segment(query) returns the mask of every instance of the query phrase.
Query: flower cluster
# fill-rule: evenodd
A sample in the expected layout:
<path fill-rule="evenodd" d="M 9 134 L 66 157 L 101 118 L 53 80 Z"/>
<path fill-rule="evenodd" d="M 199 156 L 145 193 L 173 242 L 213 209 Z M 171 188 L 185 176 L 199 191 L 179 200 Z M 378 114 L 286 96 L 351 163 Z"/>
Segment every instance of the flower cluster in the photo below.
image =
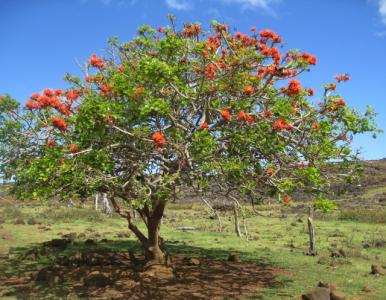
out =
<path fill-rule="evenodd" d="M 336 75 L 335 77 L 337 81 L 338 82 L 345 81 L 343 82 L 350 80 L 350 75 L 346 74 L 342 74 L 344 75 Z"/>
<path fill-rule="evenodd" d="M 103 59 L 99 57 L 96 56 L 96 54 L 92 54 L 89 60 L 90 65 L 92 66 L 100 69 L 104 67 L 105 65 L 105 63 Z"/>
<path fill-rule="evenodd" d="M 152 135 L 152 139 L 154 143 L 158 146 L 163 145 L 167 143 L 166 139 L 162 133 L 158 131 L 159 132 L 154 132 Z"/>
<path fill-rule="evenodd" d="M 301 95 L 302 89 L 301 85 L 299 81 L 295 79 L 291 79 L 288 87 L 286 91 L 285 90 L 286 95 L 293 97 Z"/>
<path fill-rule="evenodd" d="M 240 122 L 245 121 L 249 123 L 249 124 L 253 124 L 254 122 L 254 117 L 251 115 L 247 114 L 243 111 L 240 111 L 238 114 L 238 119 Z"/>
<path fill-rule="evenodd" d="M 260 32 L 260 36 L 263 38 L 270 39 L 274 42 L 276 43 L 280 43 L 282 41 L 281 37 L 276 34 L 276 33 L 271 30 L 264 30 Z"/>
<path fill-rule="evenodd" d="M 79 148 L 78 145 L 74 144 L 70 144 L 70 151 L 73 155 L 74 154 L 79 152 Z"/>
<path fill-rule="evenodd" d="M 273 128 L 277 131 L 288 130 L 294 129 L 292 125 L 287 123 L 283 118 L 281 118 L 277 120 L 274 122 Z"/>
<path fill-rule="evenodd" d="M 164 149 L 163 147 L 167 142 L 166 138 L 164 136 L 161 132 L 157 131 L 159 132 L 154 132 L 152 135 L 152 139 L 156 146 L 156 148 L 155 148 L 157 152 L 162 153 Z"/>
<path fill-rule="evenodd" d="M 63 132 L 66 131 L 67 127 L 67 125 L 66 121 L 59 117 L 52 117 L 50 121 L 52 122 L 53 126 Z"/>
<path fill-rule="evenodd" d="M 229 110 L 225 109 L 220 112 L 222 118 L 226 121 L 230 121 L 231 117 Z"/>
<path fill-rule="evenodd" d="M 184 37 L 190 38 L 196 36 L 200 33 L 201 30 L 201 26 L 198 24 L 187 24 L 184 26 L 183 33 Z"/>
<path fill-rule="evenodd" d="M 248 85 L 244 87 L 244 94 L 250 96 L 248 95 L 252 95 L 254 92 L 254 87 L 250 85 Z"/>
<path fill-rule="evenodd" d="M 341 99 L 337 99 L 339 100 L 333 105 L 332 109 L 335 111 L 339 109 L 339 107 L 344 106 L 345 106 L 345 102 L 344 100 L 340 98 Z"/>
<path fill-rule="evenodd" d="M 78 98 L 80 94 L 79 90 L 69 91 L 66 92 L 66 96 L 67 100 L 64 104 L 59 97 L 62 97 L 64 93 L 60 88 L 54 91 L 50 89 L 46 89 L 43 91 L 43 95 L 38 94 L 40 93 L 35 93 L 30 96 L 31 101 L 26 101 L 26 107 L 32 110 L 37 109 L 44 109 L 50 107 L 54 108 L 56 110 L 60 113 L 66 116 L 70 115 L 72 103 Z"/>
<path fill-rule="evenodd" d="M 307 53 L 303 53 L 302 57 L 301 55 L 302 60 L 303 60 L 309 64 L 314 65 L 316 65 L 316 56 L 314 56 L 306 52 Z"/>

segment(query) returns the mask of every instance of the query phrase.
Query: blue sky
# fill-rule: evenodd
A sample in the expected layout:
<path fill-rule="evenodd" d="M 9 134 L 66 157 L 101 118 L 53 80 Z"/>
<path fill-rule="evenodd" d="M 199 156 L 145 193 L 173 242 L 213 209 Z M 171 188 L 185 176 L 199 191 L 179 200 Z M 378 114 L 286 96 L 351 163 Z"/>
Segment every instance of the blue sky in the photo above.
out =
<path fill-rule="evenodd" d="M 84 62 L 92 52 L 102 56 L 108 37 L 117 36 L 123 41 L 134 37 L 137 27 L 143 24 L 149 24 L 156 27 L 167 24 L 167 14 L 172 13 L 177 16 L 177 23 L 182 24 L 189 21 L 198 21 L 206 28 L 213 19 L 230 24 L 241 31 L 249 31 L 250 26 L 256 26 L 258 30 L 272 29 L 282 36 L 286 49 L 295 48 L 312 53 L 318 57 L 318 65 L 309 73 L 302 75 L 303 85 L 316 87 L 316 101 L 321 84 L 331 81 L 336 74 L 349 73 L 353 79 L 339 87 L 339 92 L 348 104 L 363 111 L 368 103 L 379 113 L 377 120 L 380 128 L 386 129 L 386 0 L 157 0 L 0 0 L 0 94 L 9 93 L 21 102 L 27 100 L 30 94 L 48 87 L 52 88 L 65 87 L 64 77 L 65 73 L 80 74 L 80 68 L 77 62 Z M 386 134 L 382 134 L 376 141 L 367 136 L 355 137 L 354 146 L 363 148 L 362 159 L 376 159 L 386 157 Z"/>

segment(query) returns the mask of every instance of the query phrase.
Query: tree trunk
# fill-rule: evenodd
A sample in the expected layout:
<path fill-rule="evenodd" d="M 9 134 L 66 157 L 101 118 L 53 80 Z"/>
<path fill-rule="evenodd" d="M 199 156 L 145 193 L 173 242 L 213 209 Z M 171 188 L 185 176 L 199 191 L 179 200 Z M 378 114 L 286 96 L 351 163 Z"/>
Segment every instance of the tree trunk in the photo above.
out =
<path fill-rule="evenodd" d="M 132 214 L 130 211 L 122 212 L 114 197 L 111 197 L 111 202 L 115 212 L 121 216 L 127 219 L 128 223 L 128 228 L 133 232 L 140 242 L 144 251 L 145 257 L 145 262 L 147 267 L 154 264 L 168 264 L 168 256 L 164 248 L 163 240 L 160 236 L 160 230 L 161 220 L 163 216 L 166 202 L 157 202 L 153 207 L 151 212 L 147 206 L 143 208 L 137 210 L 140 216 L 145 224 L 147 228 L 147 236 L 145 236 L 137 226 L 133 222 L 132 218 Z"/>
<path fill-rule="evenodd" d="M 95 211 L 98 211 L 98 207 L 99 197 L 99 193 L 96 193 L 95 198 L 94 207 Z"/>
<path fill-rule="evenodd" d="M 153 217 L 149 219 L 148 228 L 148 237 L 146 242 L 143 246 L 144 248 L 146 261 L 150 264 L 166 264 L 166 255 L 163 248 L 163 244 L 162 239 L 160 236 L 160 223 L 162 216 L 161 218 L 157 217 Z"/>
<path fill-rule="evenodd" d="M 106 214 L 110 214 L 111 212 L 111 210 L 108 198 L 107 199 L 107 194 L 105 193 L 103 193 L 103 212 Z"/>
<path fill-rule="evenodd" d="M 236 203 L 234 200 L 233 204 L 234 204 L 233 208 L 234 212 L 234 218 L 235 230 L 236 234 L 238 237 L 242 237 L 243 236 L 241 231 L 240 228 L 238 212 L 238 208 Z"/>
<path fill-rule="evenodd" d="M 315 231 L 313 219 L 313 211 L 312 207 L 309 207 L 308 219 L 308 223 L 309 241 L 309 255 L 315 256 L 316 254 L 317 256 L 316 246 L 315 235 Z"/>

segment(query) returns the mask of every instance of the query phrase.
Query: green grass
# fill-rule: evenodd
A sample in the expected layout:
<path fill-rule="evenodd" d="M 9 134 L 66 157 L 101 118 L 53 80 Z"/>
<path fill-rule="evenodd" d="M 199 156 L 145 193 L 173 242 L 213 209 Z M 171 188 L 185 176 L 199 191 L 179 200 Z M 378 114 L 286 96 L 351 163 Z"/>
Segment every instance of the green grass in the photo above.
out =
<path fill-rule="evenodd" d="M 242 261 L 268 265 L 285 270 L 285 275 L 278 275 L 278 281 L 273 287 L 261 290 L 251 299 L 296 299 L 303 292 L 316 286 L 319 281 L 334 282 L 341 291 L 352 297 L 360 297 L 360 299 L 383 299 L 386 292 L 385 277 L 375 277 L 369 274 L 371 263 L 377 260 L 386 265 L 386 248 L 378 247 L 363 248 L 362 243 L 373 245 L 375 240 L 386 241 L 386 227 L 382 224 L 361 222 L 334 218 L 316 219 L 317 248 L 319 255 L 315 257 L 304 255 L 308 248 L 308 241 L 306 215 L 285 213 L 286 218 L 256 216 L 250 210 L 246 215 L 250 239 L 235 237 L 230 212 L 221 214 L 225 232 L 217 233 L 217 219 L 211 220 L 205 208 L 190 204 L 187 210 L 181 205 L 169 205 L 161 232 L 167 243 L 168 251 L 172 254 L 202 256 L 225 260 L 230 252 L 238 252 Z M 10 209 L 6 207 L 0 211 L 0 217 L 3 221 L 0 233 L 8 232 L 11 239 L 0 239 L 0 253 L 15 253 L 21 249 L 27 249 L 38 243 L 58 237 L 58 233 L 85 232 L 90 238 L 97 233 L 102 237 L 110 240 L 102 246 L 124 252 L 129 248 L 140 249 L 134 238 L 122 239 L 116 237 L 116 233 L 127 230 L 127 223 L 122 218 L 96 215 L 94 211 L 86 209 L 62 208 L 55 210 L 42 206 L 29 206 L 25 205 Z M 34 218 L 49 225 L 50 230 L 46 231 L 39 230 L 37 225 L 27 225 L 13 224 L 12 218 L 21 214 L 25 218 Z M 331 248 L 344 249 L 347 254 L 346 258 L 333 259 L 329 257 Z M 179 226 L 191 226 L 197 229 L 193 231 L 185 231 L 175 230 Z M 317 263 L 321 256 L 326 257 L 326 264 Z M 366 293 L 361 291 L 366 285 L 372 292 Z M 51 261 L 40 261 L 39 264 L 47 264 Z M 140 228 L 144 229 L 141 223 L 138 223 Z M 69 248 L 69 252 L 77 250 Z M 270 210 L 264 207 L 265 212 Z"/>

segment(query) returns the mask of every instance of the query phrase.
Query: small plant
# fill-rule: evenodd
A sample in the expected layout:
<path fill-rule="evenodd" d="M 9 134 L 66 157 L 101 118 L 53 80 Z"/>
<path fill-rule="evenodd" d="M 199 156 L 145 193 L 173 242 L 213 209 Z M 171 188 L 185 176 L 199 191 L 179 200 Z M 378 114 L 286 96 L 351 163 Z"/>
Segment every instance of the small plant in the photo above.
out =
<path fill-rule="evenodd" d="M 325 199 L 321 198 L 318 198 L 314 203 L 314 209 L 316 210 L 320 210 L 324 213 L 326 213 L 333 210 L 337 209 L 337 206 L 330 200 Z"/>

